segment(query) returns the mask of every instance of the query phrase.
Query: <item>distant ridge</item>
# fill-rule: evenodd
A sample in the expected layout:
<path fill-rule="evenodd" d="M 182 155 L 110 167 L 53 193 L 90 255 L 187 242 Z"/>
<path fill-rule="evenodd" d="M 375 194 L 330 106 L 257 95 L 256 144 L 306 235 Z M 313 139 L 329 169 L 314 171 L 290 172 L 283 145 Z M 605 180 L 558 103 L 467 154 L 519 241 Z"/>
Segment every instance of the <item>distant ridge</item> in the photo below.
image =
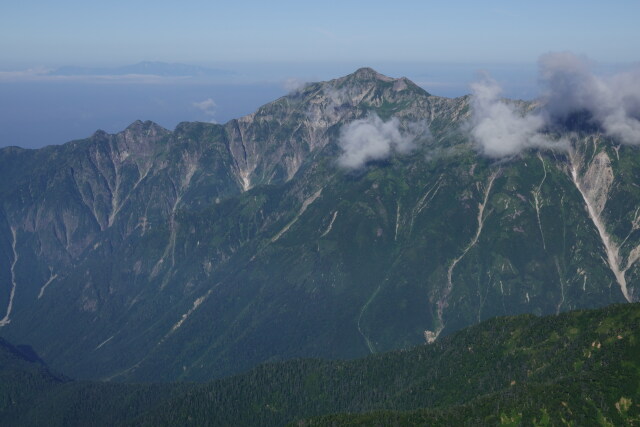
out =
<path fill-rule="evenodd" d="M 111 75 L 115 76 L 132 75 L 149 75 L 167 77 L 203 77 L 228 76 L 236 73 L 230 70 L 204 67 L 180 63 L 168 63 L 156 61 L 143 61 L 135 64 L 116 67 L 86 67 L 66 66 L 58 68 L 50 72 L 49 75 L 56 76 L 102 76 Z"/>

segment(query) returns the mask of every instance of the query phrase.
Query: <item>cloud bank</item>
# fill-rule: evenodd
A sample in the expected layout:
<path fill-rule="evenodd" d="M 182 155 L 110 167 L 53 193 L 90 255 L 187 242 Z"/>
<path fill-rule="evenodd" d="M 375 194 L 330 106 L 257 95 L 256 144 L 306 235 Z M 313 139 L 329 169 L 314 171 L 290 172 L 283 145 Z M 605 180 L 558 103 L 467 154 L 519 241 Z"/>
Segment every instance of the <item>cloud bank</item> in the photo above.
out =
<path fill-rule="evenodd" d="M 85 67 L 65 66 L 55 69 L 37 68 L 15 71 L 0 71 L 0 82 L 30 81 L 99 82 L 146 83 L 173 83 L 186 81 L 214 79 L 232 76 L 237 73 L 230 70 L 210 68 L 178 63 L 168 63 L 148 61 L 144 61 L 139 63 L 117 67 Z"/>
<path fill-rule="evenodd" d="M 429 131 L 425 125 L 413 124 L 405 130 L 401 129 L 399 120 L 395 117 L 386 122 L 375 114 L 371 114 L 365 118 L 357 120 L 343 126 L 340 133 L 339 144 L 343 151 L 338 160 L 339 165 L 348 169 L 359 169 L 369 161 L 386 159 L 394 152 L 401 154 L 407 154 L 416 148 L 415 140 Z"/>
<path fill-rule="evenodd" d="M 567 52 L 544 54 L 539 60 L 539 76 L 542 92 L 540 107 L 528 114 L 522 114 L 513 103 L 507 103 L 500 99 L 501 89 L 496 82 L 487 77 L 473 84 L 472 119 L 471 133 L 482 153 L 490 157 L 497 158 L 514 155 L 528 148 L 562 149 L 565 144 L 561 141 L 552 141 L 543 130 L 563 124 L 574 114 L 582 114 L 590 120 L 590 124 L 598 126 L 603 133 L 614 138 L 625 144 L 640 145 L 640 68 L 606 77 L 600 77 L 593 73 L 591 63 L 585 58 Z"/>

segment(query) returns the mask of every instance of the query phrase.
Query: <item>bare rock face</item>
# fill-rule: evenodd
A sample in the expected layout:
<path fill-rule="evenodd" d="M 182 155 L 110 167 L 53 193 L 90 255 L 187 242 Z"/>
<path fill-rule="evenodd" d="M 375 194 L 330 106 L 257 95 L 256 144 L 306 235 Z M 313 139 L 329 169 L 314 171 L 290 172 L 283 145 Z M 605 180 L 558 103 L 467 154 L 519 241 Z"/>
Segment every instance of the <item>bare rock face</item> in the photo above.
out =
<path fill-rule="evenodd" d="M 406 78 L 389 78 L 366 67 L 340 79 L 310 84 L 227 124 L 181 123 L 171 132 L 151 122 L 136 122 L 116 135 L 99 131 L 87 139 L 33 151 L 11 147 L 0 150 L 0 336 L 32 345 L 52 366 L 78 378 L 201 380 L 241 371 L 264 361 L 293 357 L 352 357 L 434 341 L 450 332 L 494 316 L 527 312 L 539 314 L 637 300 L 640 266 L 640 151 L 575 125 L 565 136 L 571 149 L 564 152 L 526 152 L 517 158 L 497 163 L 477 155 L 467 130 L 470 97 L 451 99 L 432 96 Z M 345 130 L 372 117 L 381 127 L 393 123 L 390 139 L 397 146 L 390 154 L 347 170 L 339 164 Z M 404 141 L 418 125 L 429 135 L 420 141 Z M 523 114 L 535 106 L 522 103 Z M 397 148 L 401 141 L 412 149 Z"/>
<path fill-rule="evenodd" d="M 291 180 L 303 164 L 337 138 L 338 131 L 341 125 L 363 117 L 370 111 L 377 111 L 385 118 L 398 117 L 404 124 L 427 118 L 431 121 L 438 119 L 458 120 L 462 109 L 466 106 L 465 102 L 432 96 L 406 78 L 394 79 L 380 74 L 369 68 L 363 68 L 350 75 L 326 82 L 310 84 L 299 90 L 274 102 L 261 107 L 257 112 L 226 124 L 225 129 L 229 136 L 229 148 L 235 162 L 235 173 L 244 191 L 256 185 L 285 182 Z"/>

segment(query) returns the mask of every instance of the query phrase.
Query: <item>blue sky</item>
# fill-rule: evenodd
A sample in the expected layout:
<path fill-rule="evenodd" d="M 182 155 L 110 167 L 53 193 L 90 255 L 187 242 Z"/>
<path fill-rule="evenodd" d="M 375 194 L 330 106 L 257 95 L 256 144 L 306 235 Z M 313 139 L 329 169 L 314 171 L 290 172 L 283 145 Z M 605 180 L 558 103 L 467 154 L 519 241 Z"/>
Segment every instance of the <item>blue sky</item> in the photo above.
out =
<path fill-rule="evenodd" d="M 550 51 L 568 51 L 591 58 L 604 71 L 640 63 L 640 1 L 468 1 L 407 1 L 347 0 L 301 1 L 103 0 L 8 0 L 0 2 L 0 146 L 38 147 L 86 137 L 98 128 L 115 133 L 137 119 L 153 120 L 171 130 L 180 120 L 225 121 L 255 111 L 259 106 L 287 93 L 287 80 L 318 81 L 344 76 L 366 65 L 393 77 L 406 76 L 435 95 L 455 97 L 469 93 L 469 84 L 481 69 L 487 71 L 502 85 L 506 97 L 526 99 L 537 97 L 537 58 Z M 118 67 L 143 61 L 156 61 L 197 65 L 234 71 L 223 76 L 206 80 L 158 78 L 50 76 L 48 71 L 63 66 L 92 67 Z"/>
<path fill-rule="evenodd" d="M 326 0 L 321 2 L 283 1 L 165 1 L 22 0 L 4 2 L 0 9 L 0 67 L 80 65 L 118 65 L 145 60 L 154 60 L 209 64 L 228 62 L 390 61 L 431 62 L 534 62 L 538 56 L 548 51 L 569 50 L 602 62 L 627 62 L 639 60 L 640 24 L 640 1 L 427 1 Z"/>

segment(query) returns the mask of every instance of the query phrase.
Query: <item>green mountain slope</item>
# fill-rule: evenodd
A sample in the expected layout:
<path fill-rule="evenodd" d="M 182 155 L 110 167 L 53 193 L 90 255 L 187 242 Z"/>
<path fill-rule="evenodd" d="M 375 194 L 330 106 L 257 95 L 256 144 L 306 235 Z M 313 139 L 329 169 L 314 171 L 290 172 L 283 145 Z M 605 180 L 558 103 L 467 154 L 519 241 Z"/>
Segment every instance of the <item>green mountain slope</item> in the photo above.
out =
<path fill-rule="evenodd" d="M 46 365 L 28 348 L 18 348 L 0 338 L 0 424 L 8 426 L 17 425 L 121 425 L 175 396 L 182 394 L 193 387 L 183 384 L 120 384 L 76 382 L 59 374 L 52 373 Z"/>
<path fill-rule="evenodd" d="M 468 133 L 469 98 L 446 99 L 432 96 L 406 79 L 391 79 L 368 68 L 342 78 L 313 84 L 260 108 L 256 113 L 222 125 L 184 122 L 171 132 L 150 122 L 137 122 L 116 136 L 98 132 L 88 139 L 39 150 L 0 149 L 0 308 L 0 334 L 15 343 L 29 343 L 54 368 L 78 378 L 147 381 L 206 380 L 244 371 L 260 363 L 298 357 L 352 358 L 428 342 L 493 316 L 525 313 L 546 314 L 636 300 L 640 251 L 640 188 L 640 150 L 621 145 L 588 127 L 550 136 L 566 138 L 571 149 L 565 152 L 528 152 L 507 161 L 494 162 L 477 154 Z M 350 170 L 339 166 L 344 128 L 373 114 L 397 127 L 402 136 L 427 127 L 414 142 L 417 148 Z"/>
<path fill-rule="evenodd" d="M 624 304 L 597 310 L 571 312 L 539 318 L 531 315 L 495 318 L 440 339 L 433 344 L 347 361 L 296 360 L 262 365 L 244 374 L 199 385 L 148 385 L 62 382 L 38 389 L 23 381 L 12 384 L 28 397 L 18 402 L 19 412 L 0 410 L 0 420 L 7 425 L 19 425 L 42 419 L 50 419 L 49 425 L 67 424 L 100 425 L 108 424 L 163 425 L 283 425 L 290 422 L 299 425 L 385 425 L 399 423 L 403 425 L 500 424 L 556 424 L 565 421 L 578 425 L 632 425 L 640 420 L 640 305 Z M 2 366 L 2 372 L 20 370 Z M 352 415 L 326 415 L 339 412 Z"/>

